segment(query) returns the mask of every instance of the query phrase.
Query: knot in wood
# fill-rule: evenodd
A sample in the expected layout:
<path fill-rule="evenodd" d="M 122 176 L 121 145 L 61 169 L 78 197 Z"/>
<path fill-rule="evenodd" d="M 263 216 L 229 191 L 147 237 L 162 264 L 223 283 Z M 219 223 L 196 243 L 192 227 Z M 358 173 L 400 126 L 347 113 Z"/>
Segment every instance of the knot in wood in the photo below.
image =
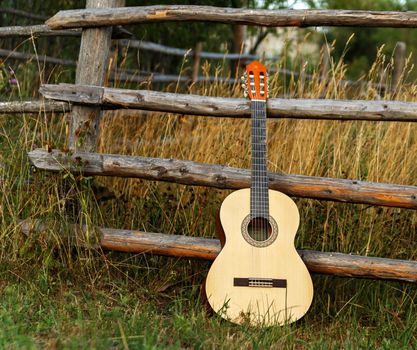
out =
<path fill-rule="evenodd" d="M 157 175 L 158 177 L 162 177 L 164 175 L 168 173 L 168 171 L 165 167 L 161 166 L 157 166 L 153 169 L 156 171 L 157 171 Z"/>
<path fill-rule="evenodd" d="M 189 172 L 187 168 L 188 167 L 183 166 L 179 168 L 179 173 L 180 171 L 181 175 L 187 174 Z"/>
<path fill-rule="evenodd" d="M 140 93 L 137 93 L 136 96 L 136 101 L 139 102 L 143 102 L 144 100 L 143 94 L 142 96 Z"/>
<path fill-rule="evenodd" d="M 224 177 L 226 176 L 220 174 L 216 174 L 214 177 L 215 181 L 218 183 L 220 183 L 224 185 L 226 183 L 227 179 L 227 177 Z"/>

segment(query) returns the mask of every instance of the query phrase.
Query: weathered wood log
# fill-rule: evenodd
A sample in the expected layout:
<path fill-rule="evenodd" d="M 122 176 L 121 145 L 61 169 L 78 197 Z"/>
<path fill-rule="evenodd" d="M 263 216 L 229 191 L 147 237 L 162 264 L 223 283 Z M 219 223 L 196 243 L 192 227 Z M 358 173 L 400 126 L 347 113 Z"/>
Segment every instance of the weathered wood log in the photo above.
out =
<path fill-rule="evenodd" d="M 47 101 L 40 100 L 36 101 L 18 101 L 4 102 L 0 102 L 0 113 L 8 113 L 6 114 L 15 113 L 37 113 L 48 112 L 65 113 L 71 111 L 71 105 L 66 102 L 56 101 Z"/>
<path fill-rule="evenodd" d="M 81 36 L 81 30 L 80 28 L 65 30 L 53 30 L 44 24 L 42 25 L 20 26 L 0 27 L 0 38 L 15 37 L 25 37 L 30 36 L 38 37 L 49 36 Z M 114 26 L 112 33 L 112 39 L 123 39 L 130 38 L 134 35 L 125 29 L 119 26 Z"/>
<path fill-rule="evenodd" d="M 81 34 L 81 29 L 59 30 L 52 30 L 46 25 L 33 25 L 31 26 L 18 26 L 4 27 L 0 27 L 0 38 L 11 37 L 17 37 L 24 36 L 22 37 L 31 36 L 80 36 Z"/>
<path fill-rule="evenodd" d="M 98 237 L 96 245 L 102 249 L 134 253 L 145 253 L 177 257 L 214 260 L 220 251 L 220 240 L 214 239 L 138 231 L 106 228 L 96 228 Z M 310 272 L 342 276 L 396 280 L 417 283 L 417 261 L 392 259 L 360 256 L 340 253 L 332 253 L 308 250 L 298 250 L 299 254 L 305 263 Z M 35 221 L 25 220 L 19 225 L 24 234 L 28 235 L 45 229 L 46 225 Z M 77 243 L 82 244 L 83 240 L 80 236 L 84 234 L 85 229 L 74 229 L 78 236 Z"/>
<path fill-rule="evenodd" d="M 216 239 L 212 239 L 153 233 L 149 233 L 138 231 L 109 229 L 100 228 L 101 238 L 100 244 L 103 249 L 121 251 L 133 253 L 147 253 L 179 257 L 198 258 L 210 260 L 214 260 L 220 251 L 220 242 Z M 417 283 L 417 261 L 412 261 L 360 256 L 340 253 L 331 253 L 307 250 L 298 250 L 299 254 L 311 272 L 344 276 L 400 280 Z"/>
<path fill-rule="evenodd" d="M 145 90 L 137 90 L 117 89 L 87 86 L 78 86 L 67 84 L 41 85 L 40 92 L 47 98 L 79 103 L 103 105 L 104 108 L 131 108 L 194 115 L 225 117 L 250 118 L 250 103 L 248 99 L 214 97 L 184 94 L 178 94 Z M 417 103 L 413 102 L 385 101 L 342 100 L 304 99 L 280 99 L 270 98 L 267 102 L 267 108 L 268 118 L 324 119 L 337 120 L 352 120 L 397 121 L 412 122 L 417 121 Z"/>
<path fill-rule="evenodd" d="M 221 165 L 207 164 L 181 160 L 91 153 L 78 152 L 74 154 L 66 154 L 56 150 L 51 152 L 41 149 L 37 149 L 28 153 L 31 163 L 40 169 L 52 171 L 60 171 L 64 170 L 89 175 L 114 176 L 140 178 L 158 181 L 165 181 L 188 185 L 195 185 L 228 189 L 250 188 L 250 171 Z M 269 173 L 270 188 L 281 191 L 292 196 L 355 203 L 417 209 L 417 186 L 411 186 L 388 184 L 350 180 L 287 174 Z"/>
<path fill-rule="evenodd" d="M 29 60 L 33 60 L 41 62 L 46 62 L 46 63 L 63 65 L 72 66 L 76 66 L 76 61 L 72 60 L 64 59 L 60 59 L 53 57 L 40 54 L 34 54 L 21 52 L 2 49 L 0 49 L 0 57 L 5 57 L 8 59 Z"/>
<path fill-rule="evenodd" d="M 92 28 L 83 30 L 76 73 L 76 84 L 87 84 L 103 86 L 108 65 L 111 43 L 112 27 L 104 28 Z M 94 106 L 85 106 L 75 105 L 72 109 L 69 127 L 69 148 L 73 150 L 95 151 L 96 143 L 102 111 L 100 107 Z M 87 0 L 86 7 L 95 9 L 100 8 L 115 7 L 115 0 Z"/>
<path fill-rule="evenodd" d="M 217 7 L 207 6 L 173 5 L 130 7 L 111 9 L 85 9 L 60 11 L 45 23 L 53 29 L 83 27 L 89 27 L 170 21 L 196 21 L 215 22 L 231 24 L 244 24 L 275 27 L 342 26 L 383 27 L 404 27 L 413 28 L 417 27 L 417 12 L 412 11 L 406 12 L 382 11 L 338 10 L 272 10 Z"/>

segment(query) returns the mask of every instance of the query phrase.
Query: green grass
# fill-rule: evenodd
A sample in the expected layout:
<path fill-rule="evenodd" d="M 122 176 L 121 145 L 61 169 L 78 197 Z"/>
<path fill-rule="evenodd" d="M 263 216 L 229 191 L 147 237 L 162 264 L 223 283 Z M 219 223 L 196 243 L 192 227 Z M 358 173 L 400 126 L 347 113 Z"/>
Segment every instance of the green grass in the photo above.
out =
<path fill-rule="evenodd" d="M 292 326 L 261 329 L 233 325 L 214 316 L 208 316 L 199 295 L 200 284 L 208 265 L 189 261 L 166 258 L 134 257 L 136 269 L 123 264 L 98 271 L 97 275 L 88 277 L 74 274 L 67 270 L 49 269 L 30 269 L 19 274 L 11 268 L 1 273 L 0 348 L 118 348 L 147 349 L 184 348 L 203 349 L 212 348 L 233 349 L 250 348 L 255 349 L 278 348 L 292 349 L 305 348 L 314 349 L 357 348 L 410 349 L 416 344 L 417 321 L 415 316 L 417 294 L 414 287 L 406 284 L 314 276 L 316 296 L 311 309 L 304 319 Z M 112 253 L 105 258 L 119 261 L 120 255 Z M 146 271 L 139 266 L 147 266 Z"/>

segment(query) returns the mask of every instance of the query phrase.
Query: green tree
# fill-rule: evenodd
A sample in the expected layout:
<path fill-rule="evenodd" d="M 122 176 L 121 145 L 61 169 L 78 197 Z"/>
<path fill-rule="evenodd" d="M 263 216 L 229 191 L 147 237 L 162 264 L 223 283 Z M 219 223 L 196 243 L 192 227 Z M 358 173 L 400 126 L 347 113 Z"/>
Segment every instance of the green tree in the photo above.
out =
<path fill-rule="evenodd" d="M 326 38 L 330 42 L 336 39 L 335 52 L 335 57 L 340 57 L 345 49 L 346 43 L 351 35 L 355 34 L 349 45 L 348 50 L 345 56 L 345 60 L 349 65 L 349 71 L 353 78 L 357 78 L 367 72 L 375 58 L 376 53 L 379 47 L 384 46 L 383 52 L 388 55 L 392 54 L 398 41 L 402 41 L 406 43 L 408 52 L 416 52 L 417 46 L 414 38 L 417 33 L 417 29 L 387 28 L 365 28 L 334 27 L 325 29 Z M 417 0 L 408 0 L 404 1 L 398 0 L 308 0 L 306 1 L 312 8 L 333 9 L 379 10 L 384 11 L 417 11 Z"/>

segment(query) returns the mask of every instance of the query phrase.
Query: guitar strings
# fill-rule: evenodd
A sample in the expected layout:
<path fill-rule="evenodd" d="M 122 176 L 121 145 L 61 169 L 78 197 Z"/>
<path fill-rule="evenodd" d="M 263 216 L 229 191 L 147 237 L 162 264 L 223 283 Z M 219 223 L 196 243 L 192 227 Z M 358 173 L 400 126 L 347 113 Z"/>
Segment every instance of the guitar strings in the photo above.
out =
<path fill-rule="evenodd" d="M 253 169 L 252 173 L 253 179 L 253 184 L 252 189 L 254 193 L 251 196 L 251 218 L 253 223 L 254 239 L 260 241 L 266 240 L 268 237 L 270 224 L 269 223 L 269 200 L 266 156 L 267 152 L 266 147 L 266 101 L 256 101 L 252 101 L 253 112 L 252 127 L 252 157 Z"/>

